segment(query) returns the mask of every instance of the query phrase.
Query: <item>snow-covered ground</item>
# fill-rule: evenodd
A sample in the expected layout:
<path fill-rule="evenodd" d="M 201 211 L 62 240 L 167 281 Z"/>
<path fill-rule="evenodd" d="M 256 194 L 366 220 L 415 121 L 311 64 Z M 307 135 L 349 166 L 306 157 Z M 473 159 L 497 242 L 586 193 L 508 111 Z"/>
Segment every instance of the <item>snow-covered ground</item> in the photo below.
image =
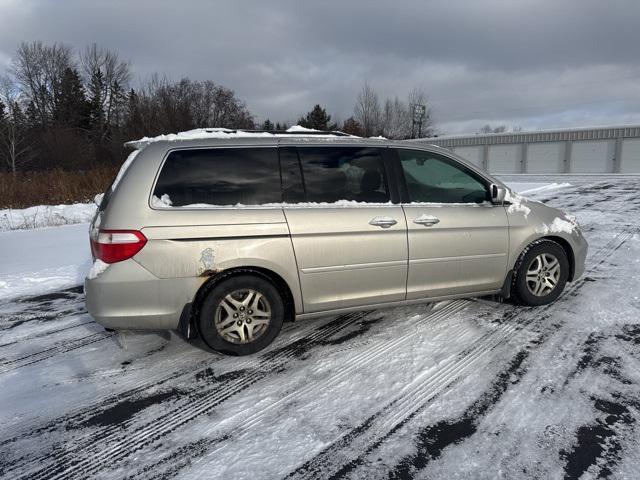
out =
<path fill-rule="evenodd" d="M 503 180 L 526 195 L 565 209 L 577 217 L 590 244 L 587 271 L 555 304 L 540 308 L 525 308 L 477 299 L 352 314 L 287 324 L 275 344 L 254 357 L 230 358 L 206 352 L 198 342 L 189 343 L 172 334 L 127 335 L 123 338 L 104 331 L 86 314 L 79 281 L 90 266 L 86 224 L 0 234 L 0 281 L 16 287 L 0 288 L 0 475 L 4 478 L 221 478 L 593 478 L 599 476 L 636 479 L 640 466 L 640 191 L 637 177 L 510 177 Z M 36 286 L 19 278 L 51 278 Z"/>
<path fill-rule="evenodd" d="M 95 213 L 97 206 L 93 203 L 78 203 L 66 205 L 42 205 L 21 209 L 0 209 L 0 232 L 13 230 L 28 229 L 83 223 L 89 222 Z"/>

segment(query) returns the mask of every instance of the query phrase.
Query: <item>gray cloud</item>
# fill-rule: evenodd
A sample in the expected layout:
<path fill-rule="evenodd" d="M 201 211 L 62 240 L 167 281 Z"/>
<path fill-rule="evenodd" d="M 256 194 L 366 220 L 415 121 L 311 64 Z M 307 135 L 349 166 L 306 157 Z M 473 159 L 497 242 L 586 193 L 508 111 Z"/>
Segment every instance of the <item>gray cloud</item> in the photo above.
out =
<path fill-rule="evenodd" d="M 636 55 L 640 37 L 640 2 L 629 0 L 606 2 L 590 0 L 481 1 L 337 2 L 181 1 L 90 2 L 83 0 L 0 0 L 0 70 L 4 68 L 20 40 L 60 41 L 78 48 L 93 42 L 115 50 L 131 62 L 137 81 L 159 71 L 175 79 L 185 76 L 212 79 L 235 90 L 259 118 L 293 121 L 316 102 L 327 106 L 330 112 L 344 119 L 352 113 L 355 95 L 366 78 L 382 96 L 402 95 L 418 84 L 428 92 L 437 124 L 444 133 L 473 132 L 485 123 L 520 125 L 526 128 L 549 128 L 559 126 L 640 122 L 640 56 Z"/>

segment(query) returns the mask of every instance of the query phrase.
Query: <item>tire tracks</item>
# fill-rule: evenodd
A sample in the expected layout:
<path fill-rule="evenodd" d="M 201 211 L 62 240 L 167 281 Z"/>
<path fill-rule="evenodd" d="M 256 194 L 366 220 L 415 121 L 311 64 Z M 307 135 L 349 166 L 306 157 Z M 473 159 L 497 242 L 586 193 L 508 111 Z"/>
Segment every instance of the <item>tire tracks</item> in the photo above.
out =
<path fill-rule="evenodd" d="M 36 479 L 41 478 L 68 478 L 75 475 L 82 478 L 129 455 L 155 439 L 162 438 L 181 426 L 210 411 L 225 401 L 271 375 L 284 372 L 288 364 L 310 349 L 329 339 L 357 321 L 370 314 L 370 312 L 359 312 L 338 317 L 320 327 L 310 335 L 304 336 L 278 349 L 268 351 L 261 355 L 255 366 L 228 372 L 222 381 L 215 382 L 204 391 L 196 391 L 186 395 L 178 395 L 175 404 L 157 418 L 145 421 L 144 425 L 138 426 L 138 420 L 135 416 L 122 423 L 115 424 L 95 431 L 87 431 L 72 449 L 65 445 L 53 452 L 48 452 L 38 458 L 21 458 L 36 466 L 27 472 L 19 472 L 22 478 Z M 197 374 L 197 370 L 192 367 L 171 375 L 174 379 L 180 376 Z M 12 470 L 20 470 L 24 465 L 12 461 Z M 109 444 L 104 449 L 101 444 Z"/>
<path fill-rule="evenodd" d="M 115 335 L 115 333 L 103 331 L 87 335 L 49 348 L 44 350 L 15 358 L 1 361 L 0 364 L 0 375 L 17 369 L 26 367 L 53 357 L 57 355 L 66 353 L 107 339 Z"/>
<path fill-rule="evenodd" d="M 398 349 L 401 345 L 414 336 L 416 332 L 412 329 L 406 333 L 383 342 L 372 350 L 366 350 L 349 359 L 348 365 L 337 372 L 325 383 L 313 383 L 289 393 L 270 404 L 261 406 L 260 411 L 253 414 L 244 419 L 240 424 L 234 427 L 232 431 L 225 434 L 226 440 L 240 441 L 245 437 L 252 434 L 252 429 L 256 428 L 264 421 L 272 416 L 273 412 L 281 408 L 285 408 L 289 403 L 297 398 L 307 395 L 311 395 L 315 392 L 326 390 L 348 378 L 352 372 L 356 371 L 376 358 L 382 357 Z M 424 316 L 419 320 L 420 324 L 433 324 L 441 321 L 456 313 L 465 309 L 472 302 L 468 300 L 455 300 L 445 305 L 441 308 Z M 230 446 L 228 442 L 215 442 L 216 447 L 206 452 L 206 456 L 213 456 Z M 132 476 L 132 478 L 138 477 L 147 478 L 147 472 L 143 469 Z M 185 462 L 196 457 L 188 457 L 180 461 Z M 199 456 L 203 452 L 199 451 Z M 153 467 L 157 469 L 157 464 Z"/>
<path fill-rule="evenodd" d="M 527 327 L 543 327 L 556 303 L 552 303 L 541 308 L 526 310 L 522 316 L 514 309 L 509 320 L 524 317 L 525 321 L 515 325 L 506 321 L 498 331 L 487 333 L 466 351 L 461 352 L 457 357 L 434 375 L 419 376 L 395 398 L 359 425 L 339 436 L 327 447 L 289 474 L 286 478 L 341 478 L 347 474 L 363 462 L 365 457 L 380 446 L 390 436 L 420 412 L 425 409 L 433 398 L 452 385 L 472 367 L 477 368 L 477 361 L 488 354 L 493 349 Z M 593 254 L 600 259 L 589 268 L 589 272 L 593 273 L 629 239 L 637 230 L 625 229 Z M 537 348 L 556 330 L 556 326 L 552 325 L 540 332 L 539 337 L 529 349 Z M 574 295 L 584 285 L 586 274 L 581 279 L 569 285 L 564 295 Z M 349 456 L 354 452 L 365 452 L 354 459 Z"/>

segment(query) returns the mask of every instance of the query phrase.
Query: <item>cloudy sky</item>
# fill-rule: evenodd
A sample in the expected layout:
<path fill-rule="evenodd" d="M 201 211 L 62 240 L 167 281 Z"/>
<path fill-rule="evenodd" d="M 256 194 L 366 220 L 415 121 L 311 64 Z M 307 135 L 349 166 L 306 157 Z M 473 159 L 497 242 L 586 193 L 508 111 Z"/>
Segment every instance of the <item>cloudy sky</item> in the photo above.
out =
<path fill-rule="evenodd" d="M 63 42 L 77 49 L 94 42 L 118 52 L 131 63 L 136 83 L 159 71 L 173 78 L 211 79 L 235 90 L 258 118 L 291 122 L 318 102 L 341 120 L 352 114 L 355 95 L 366 79 L 382 96 L 404 96 L 414 86 L 422 87 L 429 96 L 436 125 L 442 134 L 474 133 L 484 124 L 516 126 L 532 129 L 610 124 L 640 123 L 640 0 L 451 0 L 306 2 L 302 1 L 108 0 L 0 0 L 0 72 L 6 69 L 20 41 Z"/>

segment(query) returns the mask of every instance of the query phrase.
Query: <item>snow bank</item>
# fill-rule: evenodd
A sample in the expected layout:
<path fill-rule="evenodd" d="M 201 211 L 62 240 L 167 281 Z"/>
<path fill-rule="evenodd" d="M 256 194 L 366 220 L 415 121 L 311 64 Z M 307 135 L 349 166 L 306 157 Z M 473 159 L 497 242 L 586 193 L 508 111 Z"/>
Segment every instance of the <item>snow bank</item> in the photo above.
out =
<path fill-rule="evenodd" d="M 0 210 L 0 231 L 29 229 L 90 222 L 96 211 L 96 205 L 93 203 L 75 203 L 77 204 L 51 206 L 43 205 L 36 206 L 23 209 L 6 209 Z"/>
<path fill-rule="evenodd" d="M 527 194 L 548 192 L 565 188 L 573 186 L 572 184 L 566 182 L 562 183 L 540 184 L 542 183 L 526 183 L 510 182 L 508 186 L 515 191 L 521 194 Z"/>
<path fill-rule="evenodd" d="M 24 295 L 39 294 L 80 285 L 92 265 L 87 223 L 75 225 L 68 225 L 50 228 L 0 232 L 0 299 L 6 299 Z"/>

